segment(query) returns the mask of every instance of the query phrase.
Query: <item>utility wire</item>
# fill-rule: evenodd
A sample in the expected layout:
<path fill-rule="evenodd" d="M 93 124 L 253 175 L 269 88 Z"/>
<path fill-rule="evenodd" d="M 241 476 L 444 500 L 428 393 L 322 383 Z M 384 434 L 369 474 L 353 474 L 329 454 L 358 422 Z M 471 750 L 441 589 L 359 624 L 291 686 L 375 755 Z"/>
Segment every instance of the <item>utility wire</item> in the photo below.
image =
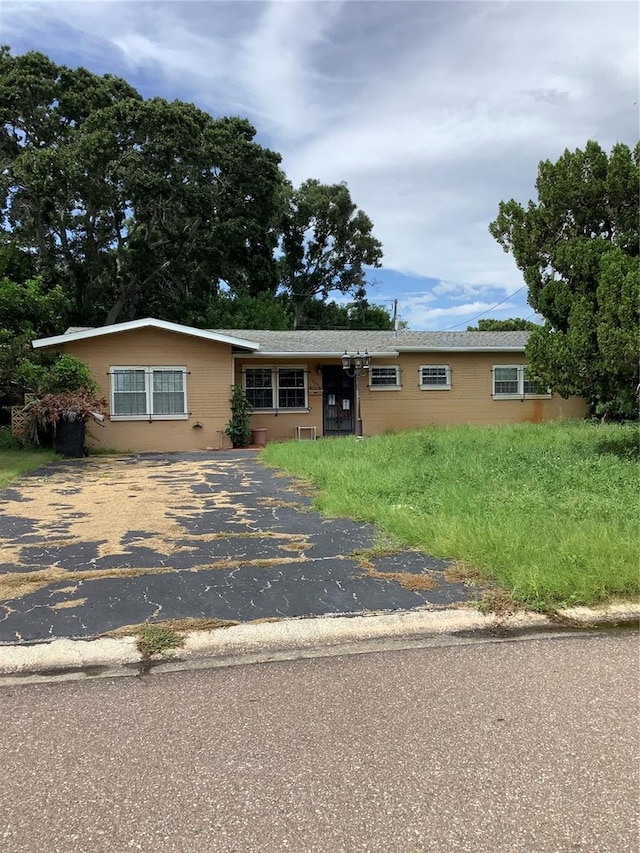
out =
<path fill-rule="evenodd" d="M 527 288 L 526 284 L 486 310 L 459 323 L 440 331 L 448 331 L 470 322 L 483 316 L 510 299 L 515 295 Z"/>

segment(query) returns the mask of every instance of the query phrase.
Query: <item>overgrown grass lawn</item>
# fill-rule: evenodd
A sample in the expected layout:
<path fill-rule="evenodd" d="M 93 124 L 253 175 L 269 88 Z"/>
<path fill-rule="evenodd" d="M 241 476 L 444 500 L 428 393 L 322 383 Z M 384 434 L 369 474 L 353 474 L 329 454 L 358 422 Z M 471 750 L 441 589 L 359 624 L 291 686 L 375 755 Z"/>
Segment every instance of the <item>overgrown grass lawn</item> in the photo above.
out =
<path fill-rule="evenodd" d="M 570 604 L 589 604 L 638 595 L 640 571 L 638 432 L 637 427 L 573 422 L 536 425 L 524 424 L 495 427 L 435 427 L 357 440 L 352 438 L 269 444 L 264 453 L 265 462 L 312 481 L 319 489 L 315 505 L 325 513 L 374 522 L 380 529 L 404 542 L 439 557 L 452 558 L 481 571 L 519 601 L 539 610 Z"/>

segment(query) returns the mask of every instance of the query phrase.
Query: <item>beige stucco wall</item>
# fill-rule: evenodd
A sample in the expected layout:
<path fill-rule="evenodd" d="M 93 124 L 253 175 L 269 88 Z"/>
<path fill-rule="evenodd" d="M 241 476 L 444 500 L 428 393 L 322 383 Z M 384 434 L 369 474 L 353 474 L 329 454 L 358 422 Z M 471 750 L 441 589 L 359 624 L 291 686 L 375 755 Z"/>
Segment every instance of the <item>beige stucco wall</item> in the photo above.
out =
<path fill-rule="evenodd" d="M 108 401 L 110 392 L 108 371 L 111 366 L 185 366 L 187 370 L 187 403 L 190 416 L 185 420 L 106 421 L 104 427 L 90 425 L 87 445 L 121 450 L 154 451 L 196 450 L 231 446 L 223 432 L 230 417 L 229 403 L 232 379 L 231 346 L 158 329 L 141 329 L 65 344 L 63 350 L 87 362 Z M 193 427 L 198 422 L 202 427 Z"/>
<path fill-rule="evenodd" d="M 156 329 L 142 329 L 64 344 L 64 350 L 87 362 L 104 395 L 109 399 L 109 369 L 113 366 L 185 366 L 188 371 L 187 382 L 188 420 L 106 421 L 104 427 L 90 426 L 88 445 L 135 451 L 167 451 L 217 449 L 230 446 L 224 430 L 230 417 L 229 401 L 232 381 L 241 382 L 243 367 L 277 363 L 273 361 L 237 356 L 233 359 L 229 345 Z M 428 424 L 494 424 L 582 417 L 586 412 L 585 402 L 577 398 L 565 399 L 492 400 L 492 366 L 499 364 L 524 364 L 524 355 L 516 353 L 404 353 L 399 358 L 375 359 L 374 365 L 401 366 L 401 390 L 369 390 L 366 376 L 361 380 L 364 435 L 372 435 L 395 429 L 405 429 Z M 323 430 L 323 406 L 321 365 L 330 363 L 331 359 L 277 359 L 278 366 L 302 366 L 307 370 L 309 411 L 290 413 L 255 413 L 250 421 L 253 428 L 267 428 L 267 441 L 293 439 L 296 426 L 315 426 L 319 437 Z M 419 386 L 419 367 L 424 364 L 449 364 L 452 372 L 452 390 L 422 391 Z"/>
<path fill-rule="evenodd" d="M 327 363 L 326 358 L 322 361 L 299 358 L 272 360 L 274 359 L 246 359 L 236 355 L 235 362 L 235 382 L 242 384 L 242 371 L 244 367 L 259 367 L 268 365 L 304 367 L 307 371 L 309 411 L 289 413 L 281 411 L 277 413 L 257 412 L 251 416 L 251 428 L 267 428 L 267 441 L 290 439 L 294 438 L 297 426 L 315 426 L 317 437 L 322 436 L 323 414 L 322 377 L 317 369 L 320 363 Z M 309 433 L 305 431 L 304 438 L 308 437 Z"/>
<path fill-rule="evenodd" d="M 492 366 L 503 364 L 526 364 L 524 354 L 512 353 L 404 353 L 396 360 L 376 360 L 376 364 L 398 364 L 401 368 L 402 390 L 376 391 L 365 390 L 362 396 L 364 434 L 377 434 L 392 429 L 405 429 L 427 424 L 440 425 L 462 423 L 480 425 L 523 422 L 540 422 L 548 420 L 582 417 L 586 414 L 586 402 L 577 398 L 564 399 L 556 395 L 546 399 L 512 400 L 493 400 L 492 395 Z M 419 367 L 426 364 L 450 365 L 452 390 L 421 390 L 419 386 Z"/>
<path fill-rule="evenodd" d="M 367 376 L 361 379 L 361 403 L 364 435 L 375 435 L 389 430 L 413 428 L 428 424 L 440 425 L 462 423 L 483 425 L 492 424 L 541 421 L 582 417 L 587 413 L 584 401 L 578 398 L 564 399 L 555 395 L 550 398 L 521 400 L 493 400 L 492 395 L 492 366 L 503 364 L 526 364 L 524 353 L 403 353 L 398 358 L 374 359 L 374 365 L 401 366 L 401 390 L 369 390 Z M 315 425 L 318 436 L 322 435 L 323 416 L 321 395 L 322 377 L 317 369 L 320 364 L 331 363 L 327 360 L 297 359 L 277 360 L 278 367 L 291 364 L 307 368 L 309 383 L 309 411 L 288 414 L 254 413 L 251 426 L 268 428 L 267 440 L 293 439 L 297 425 Z M 421 390 L 419 386 L 419 366 L 425 364 L 447 364 L 451 366 L 452 390 Z M 242 383 L 242 367 L 274 364 L 273 360 L 248 359 L 236 357 L 235 381 Z"/>

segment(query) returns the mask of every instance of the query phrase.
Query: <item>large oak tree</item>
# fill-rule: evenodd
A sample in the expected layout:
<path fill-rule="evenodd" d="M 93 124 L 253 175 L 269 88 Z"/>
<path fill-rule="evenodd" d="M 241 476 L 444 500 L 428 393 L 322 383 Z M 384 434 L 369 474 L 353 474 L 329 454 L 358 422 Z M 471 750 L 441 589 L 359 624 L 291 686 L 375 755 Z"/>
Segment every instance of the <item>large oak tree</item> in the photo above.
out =
<path fill-rule="evenodd" d="M 125 81 L 111 75 L 97 76 L 82 68 L 59 66 L 38 52 L 13 57 L 7 48 L 0 49 L 0 197 L 4 238 L 33 253 L 45 282 L 60 282 L 73 301 L 73 322 L 99 325 L 146 315 L 195 323 L 222 281 L 237 293 L 275 292 L 278 282 L 274 249 L 278 241 L 286 194 L 279 155 L 256 144 L 254 128 L 242 118 L 215 119 L 191 104 L 154 98 L 146 100 Z"/>

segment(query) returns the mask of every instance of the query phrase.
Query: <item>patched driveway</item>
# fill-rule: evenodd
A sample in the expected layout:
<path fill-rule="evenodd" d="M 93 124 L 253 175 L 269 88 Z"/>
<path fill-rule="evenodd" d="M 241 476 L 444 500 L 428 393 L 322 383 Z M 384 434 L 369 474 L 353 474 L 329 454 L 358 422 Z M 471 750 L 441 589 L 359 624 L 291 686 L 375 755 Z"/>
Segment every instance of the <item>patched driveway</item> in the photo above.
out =
<path fill-rule="evenodd" d="M 371 525 L 319 516 L 293 481 L 261 466 L 253 453 L 184 453 L 102 458 L 57 462 L 30 475 L 0 494 L 0 643 L 39 641 L 56 637 L 89 637 L 147 621 L 175 619 L 205 619 L 243 621 L 447 606 L 477 597 L 473 589 L 446 579 L 450 564 L 412 550 L 381 552 L 375 529 Z"/>

